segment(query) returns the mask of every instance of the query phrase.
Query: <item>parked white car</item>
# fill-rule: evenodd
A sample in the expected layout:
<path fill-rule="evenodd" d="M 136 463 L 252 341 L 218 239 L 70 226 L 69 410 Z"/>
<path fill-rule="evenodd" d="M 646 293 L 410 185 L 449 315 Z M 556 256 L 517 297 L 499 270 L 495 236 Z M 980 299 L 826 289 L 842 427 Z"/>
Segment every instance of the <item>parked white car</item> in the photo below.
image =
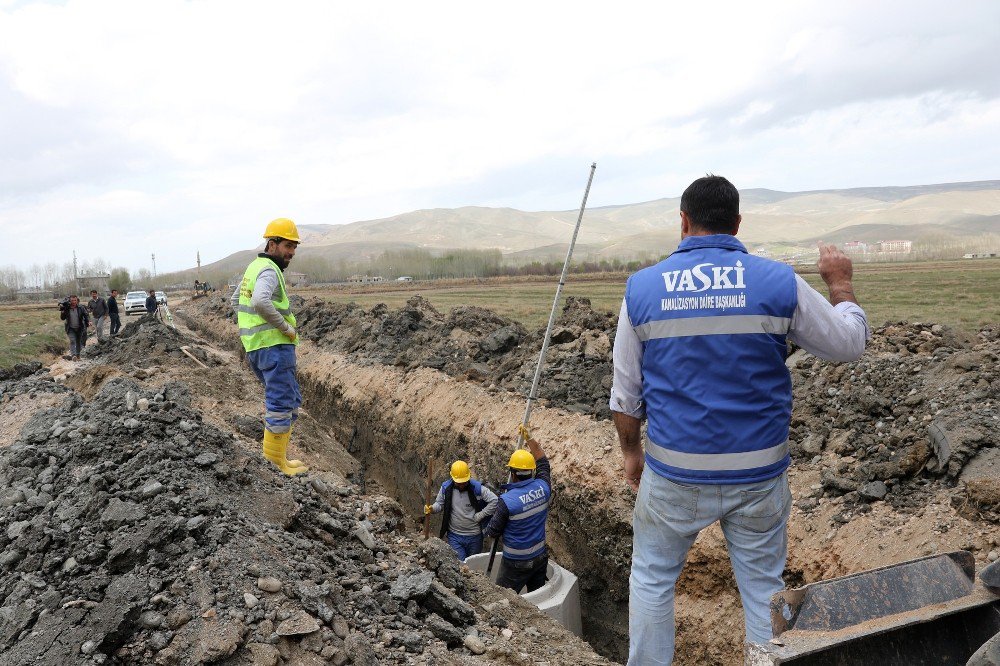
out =
<path fill-rule="evenodd" d="M 163 305 L 167 305 L 167 297 L 163 291 L 156 291 L 155 296 L 158 304 Z"/>
<path fill-rule="evenodd" d="M 126 294 L 124 302 L 124 311 L 126 316 L 134 314 L 143 314 L 146 312 L 145 307 L 145 300 L 148 294 L 143 291 L 131 291 Z"/>

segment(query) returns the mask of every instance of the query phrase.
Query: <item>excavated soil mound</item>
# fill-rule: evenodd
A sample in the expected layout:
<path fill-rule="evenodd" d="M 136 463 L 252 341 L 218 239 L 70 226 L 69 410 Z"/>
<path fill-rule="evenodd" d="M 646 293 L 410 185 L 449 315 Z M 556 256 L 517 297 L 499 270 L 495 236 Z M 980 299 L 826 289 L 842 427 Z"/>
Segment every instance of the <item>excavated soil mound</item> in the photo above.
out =
<path fill-rule="evenodd" d="M 204 364 L 210 366 L 220 364 L 217 358 L 195 344 L 185 335 L 173 328 L 165 325 L 152 315 L 147 314 L 123 327 L 116 336 L 108 338 L 106 342 L 86 346 L 81 354 L 82 358 L 125 369 L 149 366 L 153 364 L 174 360 L 179 361 L 186 358 L 182 347 Z"/>
<path fill-rule="evenodd" d="M 884 500 L 900 511 L 909 512 L 926 506 L 926 491 L 939 484 L 955 485 L 957 481 L 972 480 L 962 471 L 981 454 L 991 454 L 1000 448 L 1000 419 L 997 412 L 1000 395 L 1000 342 L 992 329 L 985 329 L 973 338 L 966 338 L 943 326 L 897 322 L 876 330 L 864 356 L 853 364 L 826 363 L 798 352 L 789 359 L 795 382 L 795 409 L 792 422 L 792 452 L 802 465 L 815 465 L 821 469 L 821 488 L 814 488 L 814 496 L 799 501 L 799 507 L 808 510 L 816 506 L 818 496 L 843 496 L 843 511 L 834 519 L 847 523 L 853 513 L 870 511 L 870 502 Z"/>
<path fill-rule="evenodd" d="M 427 367 L 524 395 L 528 394 L 544 335 L 544 328 L 529 333 L 521 324 L 481 307 L 461 305 L 445 316 L 420 296 L 414 296 L 395 311 L 382 304 L 367 310 L 355 304 L 335 304 L 316 299 L 292 298 L 301 336 L 324 347 L 347 354 L 357 360 L 408 368 Z M 580 413 L 611 418 L 607 403 L 611 382 L 611 350 L 618 315 L 594 311 L 588 298 L 569 297 L 555 325 L 538 394 L 543 401 Z M 203 314 L 233 320 L 235 316 L 226 298 L 214 298 L 192 306 Z"/>
<path fill-rule="evenodd" d="M 394 499 L 359 495 L 355 487 L 326 484 L 317 474 L 289 478 L 240 446 L 236 437 L 206 423 L 193 407 L 189 385 L 170 381 L 154 389 L 125 376 L 109 379 L 91 401 L 71 392 L 59 406 L 34 413 L 14 443 L 0 452 L 0 663 L 245 664 L 351 664 L 416 663 L 453 664 L 498 663 L 607 663 L 514 595 L 461 568 L 447 544 L 433 538 L 417 547 L 403 532 L 404 514 Z M 94 351 L 92 358 L 134 362 L 152 349 L 168 352 L 185 338 L 155 321 L 138 321 L 121 340 Z M 64 386 L 32 376 L 0 382 L 0 393 L 32 391 L 67 392 Z M 541 631 L 553 639 L 541 649 L 534 644 Z"/>

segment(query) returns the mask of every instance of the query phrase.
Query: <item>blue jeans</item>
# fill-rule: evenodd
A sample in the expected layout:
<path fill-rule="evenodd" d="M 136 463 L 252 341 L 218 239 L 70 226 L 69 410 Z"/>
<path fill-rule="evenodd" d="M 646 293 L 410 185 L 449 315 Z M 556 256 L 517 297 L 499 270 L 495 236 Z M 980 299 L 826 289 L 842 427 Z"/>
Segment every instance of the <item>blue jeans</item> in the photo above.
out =
<path fill-rule="evenodd" d="M 295 344 L 282 344 L 247 352 L 247 358 L 252 369 L 265 388 L 265 428 L 272 433 L 279 434 L 290 432 L 292 424 L 297 417 L 302 400 L 296 376 Z"/>
<path fill-rule="evenodd" d="M 468 556 L 478 554 L 482 551 L 483 537 L 481 533 L 477 535 L 461 535 L 448 531 L 446 536 L 449 544 L 456 553 L 459 559 L 464 561 Z"/>
<path fill-rule="evenodd" d="M 686 485 L 673 482 L 655 473 L 647 466 L 643 471 L 633 517 L 633 555 L 630 580 L 629 632 L 630 640 L 628 666 L 668 666 L 672 662 L 675 638 L 674 609 L 675 584 L 691 546 L 701 530 L 718 520 L 721 524 L 744 609 L 747 642 L 766 643 L 772 638 L 769 603 L 772 595 L 784 589 L 782 577 L 787 555 L 787 523 L 791 507 L 791 497 L 786 472 L 778 477 L 757 483 L 730 485 Z"/>

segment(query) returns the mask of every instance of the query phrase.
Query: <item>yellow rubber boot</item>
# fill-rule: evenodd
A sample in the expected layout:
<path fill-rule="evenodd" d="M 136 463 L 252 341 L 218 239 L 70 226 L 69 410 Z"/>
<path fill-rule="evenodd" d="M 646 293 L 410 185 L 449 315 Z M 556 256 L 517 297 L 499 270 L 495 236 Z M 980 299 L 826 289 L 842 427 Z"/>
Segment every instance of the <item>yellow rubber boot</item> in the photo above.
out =
<path fill-rule="evenodd" d="M 291 433 L 276 434 L 265 429 L 263 444 L 262 449 L 264 457 L 276 465 L 285 474 L 291 476 L 307 471 L 309 469 L 304 465 L 296 466 L 292 466 L 286 458 L 287 445 Z"/>
<path fill-rule="evenodd" d="M 287 464 L 291 467 L 299 467 L 308 468 L 303 461 L 296 459 L 288 459 Z M 289 439 L 294 428 L 294 423 L 289 429 Z"/>

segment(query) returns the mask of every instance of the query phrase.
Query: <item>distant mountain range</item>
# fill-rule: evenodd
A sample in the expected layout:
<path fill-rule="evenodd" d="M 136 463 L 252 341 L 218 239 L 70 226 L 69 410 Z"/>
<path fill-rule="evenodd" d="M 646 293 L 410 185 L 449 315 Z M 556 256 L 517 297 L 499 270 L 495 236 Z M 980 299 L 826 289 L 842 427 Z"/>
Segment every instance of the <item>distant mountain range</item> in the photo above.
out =
<path fill-rule="evenodd" d="M 820 240 L 831 242 L 907 239 L 915 243 L 951 241 L 987 234 L 1000 234 L 1000 180 L 901 187 L 872 187 L 790 193 L 763 189 L 741 190 L 742 223 L 739 236 L 746 244 L 766 248 L 810 247 Z M 506 208 L 469 207 L 420 210 L 385 218 L 340 225 L 308 224 L 298 226 L 304 240 L 297 257 L 358 261 L 377 257 L 385 251 L 419 247 L 430 250 L 498 248 L 510 261 L 552 260 L 564 257 L 578 210 L 529 212 Z M 609 258 L 644 259 L 673 251 L 679 239 L 679 197 L 632 204 L 587 208 L 574 256 L 580 260 Z M 245 250 L 203 267 L 203 271 L 240 271 L 257 250 Z"/>

